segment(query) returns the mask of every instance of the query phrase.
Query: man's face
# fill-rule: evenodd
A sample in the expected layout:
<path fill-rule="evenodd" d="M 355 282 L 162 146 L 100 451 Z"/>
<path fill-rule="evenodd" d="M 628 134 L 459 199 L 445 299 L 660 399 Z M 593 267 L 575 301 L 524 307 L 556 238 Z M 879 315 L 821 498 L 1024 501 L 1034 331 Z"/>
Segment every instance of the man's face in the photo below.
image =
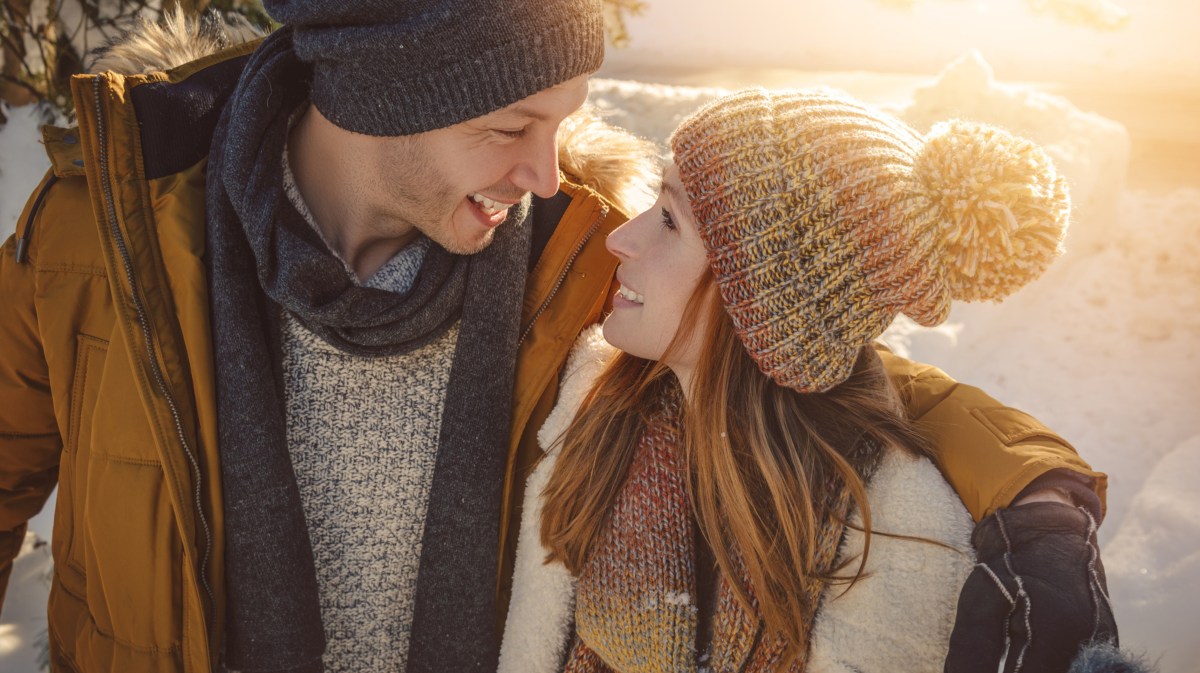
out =
<path fill-rule="evenodd" d="M 439 129 L 410 136 L 378 139 L 377 152 L 363 159 L 372 167 L 371 200 L 384 208 L 389 229 L 404 230 L 415 228 L 449 251 L 460 254 L 474 254 L 491 243 L 496 227 L 506 219 L 510 207 L 530 193 L 549 198 L 559 190 L 556 133 L 561 122 L 584 103 L 588 90 L 587 76 L 579 76 L 484 116 Z"/>

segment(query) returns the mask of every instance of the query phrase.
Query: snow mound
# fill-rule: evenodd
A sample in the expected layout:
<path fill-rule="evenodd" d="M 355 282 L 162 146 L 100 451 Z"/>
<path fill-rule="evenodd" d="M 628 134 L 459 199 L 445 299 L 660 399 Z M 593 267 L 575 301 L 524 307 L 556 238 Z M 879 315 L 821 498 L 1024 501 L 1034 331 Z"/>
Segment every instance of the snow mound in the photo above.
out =
<path fill-rule="evenodd" d="M 0 241 L 7 239 L 15 230 L 18 218 L 27 200 L 51 164 L 40 142 L 40 126 L 48 122 L 43 111 L 36 104 L 2 110 L 8 121 L 0 129 Z"/>
<path fill-rule="evenodd" d="M 726 89 L 707 87 L 692 87 L 645 83 L 623 80 L 592 78 L 590 82 L 589 102 L 597 109 L 606 121 L 656 143 L 665 149 L 667 138 L 683 118 L 703 105 L 730 92 Z"/>
<path fill-rule="evenodd" d="M 912 104 L 899 114 L 923 134 L 936 122 L 954 118 L 966 119 L 998 126 L 1040 144 L 1053 159 L 1056 166 L 1068 179 L 1074 208 L 1073 221 L 1067 244 L 1073 248 L 1097 247 L 1112 230 L 1119 192 L 1124 187 L 1130 152 L 1130 137 L 1121 124 L 1092 113 L 1079 110 L 1066 99 L 1029 88 L 996 82 L 991 68 L 978 52 L 971 51 L 945 67 L 933 83 L 914 91 Z"/>
<path fill-rule="evenodd" d="M 38 671 L 45 660 L 47 641 L 47 603 L 53 563 L 49 543 L 30 531 L 25 537 L 18 557 L 14 560 L 4 604 L 3 621 L 0 625 L 0 660 L 3 670 L 17 673 Z"/>
<path fill-rule="evenodd" d="M 1200 605 L 1194 594 L 1200 583 L 1200 492 L 1196 488 L 1196 478 L 1200 473 L 1200 434 L 1181 444 L 1159 461 L 1135 499 L 1121 527 L 1105 550 L 1104 560 L 1112 599 L 1119 608 L 1116 613 L 1122 641 L 1161 656 L 1160 664 L 1163 671 L 1196 671 L 1200 655 L 1200 642 L 1195 636 L 1200 620 Z"/>

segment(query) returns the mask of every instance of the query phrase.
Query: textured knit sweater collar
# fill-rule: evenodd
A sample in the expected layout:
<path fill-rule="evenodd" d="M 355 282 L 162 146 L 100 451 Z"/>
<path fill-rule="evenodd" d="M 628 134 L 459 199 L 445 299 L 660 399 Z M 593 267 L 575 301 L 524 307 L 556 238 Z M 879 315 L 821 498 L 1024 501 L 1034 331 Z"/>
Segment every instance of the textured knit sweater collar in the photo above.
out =
<path fill-rule="evenodd" d="M 217 385 L 218 433 L 226 527 L 227 627 L 225 650 L 227 667 L 245 671 L 320 671 L 324 642 L 311 547 L 288 453 L 278 372 L 278 334 L 270 319 L 281 306 L 328 343 L 354 356 L 383 356 L 408 352 L 434 339 L 462 320 L 449 381 L 418 576 L 408 670 L 494 670 L 498 647 L 494 619 L 494 589 L 502 476 L 509 423 L 521 303 L 530 245 L 528 208 L 515 209 L 485 252 L 463 257 L 432 245 L 413 288 L 402 294 L 357 285 L 284 194 L 280 159 L 286 143 L 289 114 L 307 98 L 308 68 L 295 57 L 288 28 L 268 36 L 251 58 L 215 132 L 208 171 L 207 240 Z"/>

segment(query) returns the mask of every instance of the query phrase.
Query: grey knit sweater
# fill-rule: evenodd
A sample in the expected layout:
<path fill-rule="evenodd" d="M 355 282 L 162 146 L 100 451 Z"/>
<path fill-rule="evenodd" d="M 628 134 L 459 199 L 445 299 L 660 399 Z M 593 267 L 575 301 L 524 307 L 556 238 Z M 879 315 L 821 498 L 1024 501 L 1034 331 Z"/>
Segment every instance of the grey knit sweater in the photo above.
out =
<path fill-rule="evenodd" d="M 375 358 L 349 355 L 331 347 L 285 311 L 281 328 L 288 446 L 296 476 L 313 549 L 327 648 L 324 661 L 326 672 L 403 670 L 406 663 L 422 539 L 449 375 L 459 331 L 457 326 L 424 347 L 403 355 Z M 365 285 L 400 292 L 412 286 L 430 243 L 423 236 L 387 262 Z M 315 223 L 296 188 L 284 155 L 285 186 L 290 199 L 315 229 Z"/>

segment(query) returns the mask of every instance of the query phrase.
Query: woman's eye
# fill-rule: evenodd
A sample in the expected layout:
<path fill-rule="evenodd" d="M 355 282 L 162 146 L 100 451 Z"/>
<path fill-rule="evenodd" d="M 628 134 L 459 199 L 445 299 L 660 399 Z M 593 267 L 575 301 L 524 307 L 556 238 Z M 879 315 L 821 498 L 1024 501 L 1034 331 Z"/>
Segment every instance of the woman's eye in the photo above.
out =
<path fill-rule="evenodd" d="M 671 230 L 675 230 L 676 225 L 669 211 L 665 207 L 660 209 L 661 213 L 661 222 L 664 227 Z"/>
<path fill-rule="evenodd" d="M 517 139 L 522 137 L 526 134 L 527 130 L 526 128 L 521 128 L 517 129 L 494 129 L 495 132 L 505 137 L 510 138 Z"/>

